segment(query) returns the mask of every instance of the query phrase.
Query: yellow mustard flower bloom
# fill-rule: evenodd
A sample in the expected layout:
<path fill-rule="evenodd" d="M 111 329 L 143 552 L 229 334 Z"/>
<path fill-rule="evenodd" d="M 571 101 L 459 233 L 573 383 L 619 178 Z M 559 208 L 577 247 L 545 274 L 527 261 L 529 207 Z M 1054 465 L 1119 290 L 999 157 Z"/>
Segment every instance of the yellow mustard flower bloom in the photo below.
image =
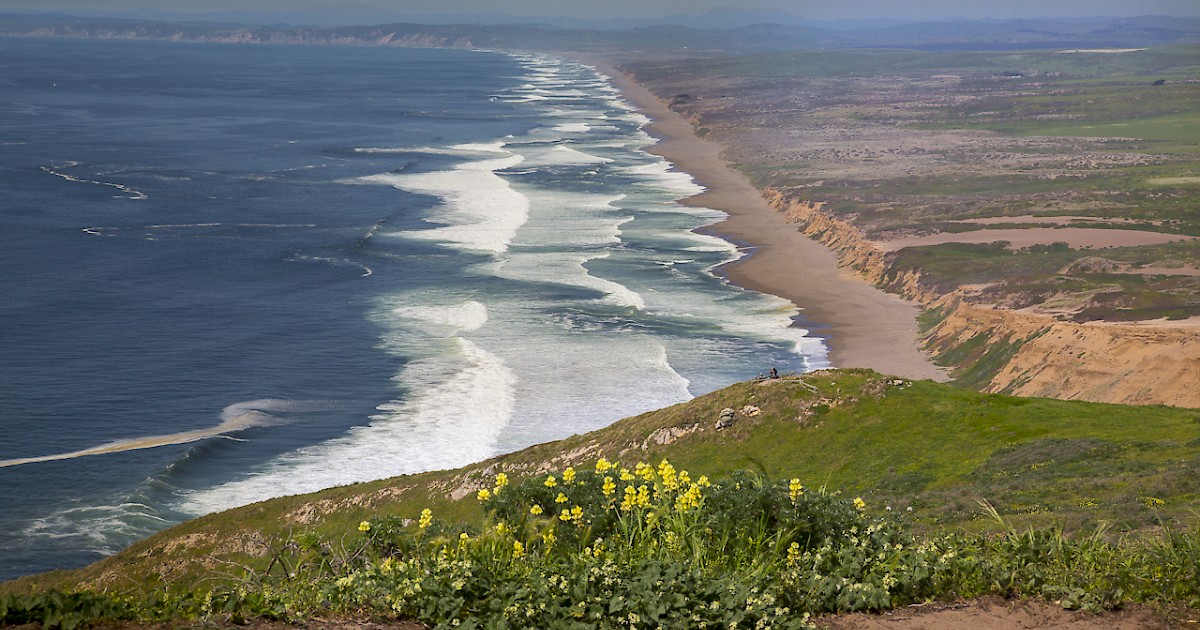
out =
<path fill-rule="evenodd" d="M 644 462 L 639 462 L 635 468 L 635 474 L 639 477 L 646 481 L 653 481 L 655 478 L 655 473 L 653 468 Z"/>
<path fill-rule="evenodd" d="M 497 523 L 495 528 L 497 533 L 502 535 L 507 533 L 508 529 L 505 522 L 501 521 L 502 522 Z"/>
<path fill-rule="evenodd" d="M 547 477 L 547 478 L 544 482 L 545 487 L 552 488 L 557 486 L 557 479 L 552 475 Z"/>
<path fill-rule="evenodd" d="M 363 520 L 365 521 L 361 521 L 358 527 L 358 531 L 363 532 L 369 532 L 371 529 L 371 525 L 369 521 Z"/>
<path fill-rule="evenodd" d="M 492 497 L 492 492 L 485 488 L 478 491 L 477 496 L 478 500 L 482 502 L 488 501 Z"/>
<path fill-rule="evenodd" d="M 675 468 L 664 458 L 658 466 L 658 473 L 662 480 L 663 486 L 668 490 L 674 490 L 678 488 L 678 481 Z"/>
<path fill-rule="evenodd" d="M 650 495 L 649 486 L 643 485 L 638 487 L 637 492 L 636 503 L 638 507 L 645 507 L 649 505 L 650 501 Z"/>
<path fill-rule="evenodd" d="M 543 514 L 543 508 L 539 505 L 536 504 L 530 507 L 530 513 L 535 516 Z"/>
<path fill-rule="evenodd" d="M 789 496 L 794 503 L 804 492 L 804 488 L 797 477 L 790 480 L 789 487 Z"/>
<path fill-rule="evenodd" d="M 509 483 L 509 479 L 506 473 L 500 472 L 502 473 L 497 474 L 495 481 L 495 486 L 497 490 L 506 487 Z"/>
<path fill-rule="evenodd" d="M 600 458 L 595 465 L 595 470 L 597 474 L 602 474 L 607 472 L 613 468 L 613 464 L 604 458 Z"/>
<path fill-rule="evenodd" d="M 633 480 L 636 478 L 633 473 L 622 467 L 619 472 L 619 479 L 624 482 L 628 482 Z"/>
<path fill-rule="evenodd" d="M 633 486 L 626 486 L 624 492 L 624 497 L 620 505 L 620 509 L 623 511 L 629 511 L 636 505 L 637 491 Z"/>
<path fill-rule="evenodd" d="M 608 496 L 612 495 L 615 491 L 615 483 L 612 477 L 605 477 L 602 488 L 602 492 L 604 496 Z"/>
<path fill-rule="evenodd" d="M 853 501 L 854 505 L 857 510 L 861 511 L 865 510 L 866 505 L 864 501 L 860 497 L 856 497 Z"/>
<path fill-rule="evenodd" d="M 555 501 L 557 503 L 564 503 L 568 501 L 568 499 L 565 494 L 560 492 L 556 498 Z"/>
<path fill-rule="evenodd" d="M 564 470 L 562 474 L 563 482 L 568 485 L 573 483 L 576 475 L 576 471 L 573 467 L 569 467 Z"/>
<path fill-rule="evenodd" d="M 418 527 L 421 529 L 424 529 L 430 526 L 432 522 L 432 511 L 427 508 L 422 510 L 418 523 Z"/>
<path fill-rule="evenodd" d="M 519 541 L 514 541 L 513 544 L 513 553 L 512 551 L 513 558 L 518 558 L 522 557 L 525 553 L 524 545 Z"/>

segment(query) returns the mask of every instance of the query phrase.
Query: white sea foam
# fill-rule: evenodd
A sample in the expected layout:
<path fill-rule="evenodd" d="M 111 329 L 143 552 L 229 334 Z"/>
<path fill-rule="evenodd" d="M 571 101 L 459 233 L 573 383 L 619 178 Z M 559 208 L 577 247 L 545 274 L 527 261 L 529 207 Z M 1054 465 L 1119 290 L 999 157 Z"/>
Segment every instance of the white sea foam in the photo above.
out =
<path fill-rule="evenodd" d="M 467 143 L 445 147 L 418 146 L 408 147 L 354 147 L 354 152 L 362 154 L 422 154 L 460 156 L 476 156 L 486 154 L 505 153 L 502 142 L 494 143 Z"/>
<path fill-rule="evenodd" d="M 464 162 L 451 170 L 422 173 L 387 173 L 359 178 L 360 182 L 386 184 L 405 191 L 436 196 L 442 200 L 442 208 L 431 220 L 442 224 L 436 228 L 396 233 L 407 238 L 436 241 L 468 249 L 499 254 L 505 252 L 517 231 L 528 218 L 529 201 L 524 195 L 512 189 L 506 180 L 494 172 L 519 164 L 524 158 L 514 153 L 502 158 Z"/>
<path fill-rule="evenodd" d="M 186 513 L 203 514 L 276 496 L 314 491 L 323 488 L 439 468 L 460 466 L 495 454 L 495 442 L 512 415 L 517 376 L 502 360 L 469 340 L 455 336 L 456 351 L 446 356 L 419 360 L 408 364 L 395 380 L 413 389 L 412 398 L 381 405 L 368 426 L 354 429 L 346 437 L 298 450 L 275 460 L 250 477 L 186 495 L 178 507 Z"/>
<path fill-rule="evenodd" d="M 593 290 L 602 294 L 599 301 L 617 306 L 638 309 L 645 308 L 645 301 L 638 293 L 619 283 L 589 274 L 585 266 L 589 261 L 606 258 L 608 254 L 604 252 L 589 254 L 570 252 L 554 252 L 550 253 L 523 253 L 493 264 L 493 272 L 497 277 L 527 282 L 556 284 Z"/>
<path fill-rule="evenodd" d="M 696 195 L 702 193 L 705 189 L 696 183 L 690 175 L 686 173 L 672 170 L 675 166 L 664 160 L 658 160 L 645 164 L 627 168 L 626 172 L 642 179 L 639 185 L 661 188 L 681 197 Z"/>
<path fill-rule="evenodd" d="M 332 265 L 336 267 L 350 267 L 355 268 L 361 271 L 360 277 L 366 277 L 373 276 L 374 272 L 372 268 L 357 261 L 345 258 L 317 256 L 312 256 L 297 254 L 292 256 L 290 260 L 299 261 L 307 261 L 324 263 Z"/>
<path fill-rule="evenodd" d="M 149 198 L 147 194 L 120 183 L 108 182 L 77 177 L 56 169 L 72 168 L 80 165 L 78 162 L 69 162 L 63 165 L 57 165 L 53 167 L 43 166 L 41 168 L 44 172 L 61 178 L 70 182 L 85 183 L 115 188 L 121 191 L 125 196 L 116 198 L 121 198 L 135 200 L 144 200 Z"/>
<path fill-rule="evenodd" d="M 387 310 L 391 315 L 425 324 L 424 330 L 431 334 L 442 336 L 448 336 L 462 332 L 474 331 L 483 327 L 488 321 L 487 309 L 481 302 L 469 300 L 458 304 L 442 306 L 428 304 L 394 307 Z"/>
<path fill-rule="evenodd" d="M 70 452 L 5 460 L 0 461 L 0 468 L 13 466 L 146 449 L 169 445 L 186 444 L 209 438 L 222 436 L 256 426 L 260 426 L 281 421 L 270 412 L 289 411 L 311 407 L 317 403 L 311 401 L 301 402 L 276 399 L 259 399 L 232 404 L 224 408 L 220 415 L 221 423 L 214 427 L 157 435 L 118 440 L 97 446 Z"/>
<path fill-rule="evenodd" d="M 521 149 L 527 160 L 520 165 L 523 167 L 533 169 L 544 166 L 585 166 L 611 163 L 613 159 L 593 155 L 566 145 L 557 145 L 547 149 Z"/>

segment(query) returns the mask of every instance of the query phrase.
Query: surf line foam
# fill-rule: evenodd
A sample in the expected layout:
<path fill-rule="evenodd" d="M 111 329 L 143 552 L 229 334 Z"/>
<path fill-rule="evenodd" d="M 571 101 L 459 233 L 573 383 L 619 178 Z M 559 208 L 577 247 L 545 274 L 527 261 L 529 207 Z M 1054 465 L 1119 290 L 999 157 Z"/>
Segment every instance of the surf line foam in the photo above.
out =
<path fill-rule="evenodd" d="M 71 452 L 50 455 L 4 460 L 0 460 L 0 468 L 29 464 L 70 459 L 81 457 L 153 448 L 169 445 L 184 444 L 214 437 L 226 437 L 226 434 L 269 423 L 279 419 L 265 412 L 270 411 L 280 411 L 292 408 L 299 403 L 292 401 L 269 399 L 262 399 L 236 403 L 225 407 L 221 414 L 221 423 L 214 427 L 162 435 L 142 437 L 116 441 L 98 446 Z"/>

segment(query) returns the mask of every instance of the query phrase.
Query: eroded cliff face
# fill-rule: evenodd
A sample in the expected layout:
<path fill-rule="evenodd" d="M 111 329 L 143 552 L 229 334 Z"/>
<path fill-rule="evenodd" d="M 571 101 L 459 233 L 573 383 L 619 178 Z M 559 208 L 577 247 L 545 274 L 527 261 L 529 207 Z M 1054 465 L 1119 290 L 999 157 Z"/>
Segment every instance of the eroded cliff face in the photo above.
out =
<path fill-rule="evenodd" d="M 969 303 L 962 292 L 941 295 L 922 285 L 919 273 L 891 270 L 888 255 L 871 245 L 851 223 L 823 210 L 823 204 L 796 199 L 771 188 L 763 193 L 771 205 L 782 212 L 806 234 L 836 251 L 842 266 L 853 269 L 878 286 L 921 303 L 927 311 L 922 344 L 940 364 L 952 366 L 959 381 L 987 392 L 1003 392 L 1017 395 L 1128 404 L 1162 404 L 1185 407 L 1200 407 L 1200 326 L 1169 322 L 1120 324 L 1104 322 L 1077 323 L 1060 321 L 1046 315 L 996 308 Z"/>
<path fill-rule="evenodd" d="M 964 378 L 988 379 L 979 384 L 984 391 L 1009 393 L 1018 395 L 1129 404 L 1163 404 L 1186 407 L 1200 407 L 1200 338 L 1195 327 L 1143 324 L 1085 323 L 1061 322 L 1046 316 L 972 305 L 951 294 L 933 305 L 932 313 L 945 316 L 925 334 L 925 347 L 940 356 L 957 352 L 974 365 L 965 369 Z"/>
<path fill-rule="evenodd" d="M 824 210 L 824 203 L 796 199 L 779 190 L 767 188 L 763 195 L 771 206 L 784 213 L 789 222 L 796 223 L 803 233 L 827 246 L 838 254 L 840 266 L 853 269 L 874 285 L 927 305 L 941 296 L 922 287 L 919 274 L 911 272 L 896 272 L 890 268 L 888 255 L 871 244 L 853 224 Z"/>

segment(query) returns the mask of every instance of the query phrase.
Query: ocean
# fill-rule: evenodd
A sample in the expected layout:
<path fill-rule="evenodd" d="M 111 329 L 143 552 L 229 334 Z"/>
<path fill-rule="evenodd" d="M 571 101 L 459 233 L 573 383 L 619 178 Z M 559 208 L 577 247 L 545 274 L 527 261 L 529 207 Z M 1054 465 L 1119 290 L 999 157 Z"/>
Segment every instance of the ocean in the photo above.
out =
<path fill-rule="evenodd" d="M 732 243 L 696 231 L 724 215 L 675 203 L 702 190 L 687 176 L 645 150 L 654 140 L 641 129 L 647 122 L 592 68 L 554 57 L 481 51 L 0 39 L 0 520 L 0 580 L 57 568 L 80 567 L 187 518 L 276 496 L 468 463 L 529 445 L 599 428 L 623 417 L 672 404 L 769 370 L 804 371 L 827 366 L 824 343 L 797 325 L 799 310 L 787 301 L 729 285 L 716 269 L 744 254 Z"/>

